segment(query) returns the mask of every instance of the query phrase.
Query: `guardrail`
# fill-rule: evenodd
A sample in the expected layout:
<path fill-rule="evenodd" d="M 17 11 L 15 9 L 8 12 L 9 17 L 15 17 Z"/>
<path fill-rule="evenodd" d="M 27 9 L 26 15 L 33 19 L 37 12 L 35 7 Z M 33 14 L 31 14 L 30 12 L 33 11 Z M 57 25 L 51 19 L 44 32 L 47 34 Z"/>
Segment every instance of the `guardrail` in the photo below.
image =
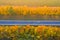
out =
<path fill-rule="evenodd" d="M 44 20 L 46 21 L 42 20 L 0 20 L 0 25 L 28 25 L 26 24 L 33 25 L 59 25 L 60 27 L 60 21 L 48 21 Z"/>

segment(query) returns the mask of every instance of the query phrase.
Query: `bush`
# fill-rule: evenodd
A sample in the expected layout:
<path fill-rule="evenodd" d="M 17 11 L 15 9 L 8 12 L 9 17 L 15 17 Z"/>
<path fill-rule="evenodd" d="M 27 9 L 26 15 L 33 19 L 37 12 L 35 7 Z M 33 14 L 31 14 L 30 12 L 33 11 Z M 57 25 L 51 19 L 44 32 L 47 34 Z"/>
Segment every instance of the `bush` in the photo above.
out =
<path fill-rule="evenodd" d="M 18 26 L 14 25 L 16 26 L 0 26 L 0 39 L 2 40 L 6 40 L 4 39 L 9 40 L 60 40 L 60 27 L 47 26 L 36 26 L 38 27 L 28 25 L 26 26 Z"/>

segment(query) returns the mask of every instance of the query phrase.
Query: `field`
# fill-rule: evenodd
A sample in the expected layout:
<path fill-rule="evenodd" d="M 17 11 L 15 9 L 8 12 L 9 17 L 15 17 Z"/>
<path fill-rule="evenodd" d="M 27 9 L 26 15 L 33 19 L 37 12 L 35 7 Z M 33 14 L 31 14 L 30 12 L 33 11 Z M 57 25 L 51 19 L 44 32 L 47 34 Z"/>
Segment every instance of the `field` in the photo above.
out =
<path fill-rule="evenodd" d="M 49 26 L 41 25 L 37 26 L 27 25 L 23 26 L 17 25 L 10 25 L 12 26 L 4 25 L 0 25 L 0 40 L 60 40 L 60 26 Z"/>
<path fill-rule="evenodd" d="M 46 6 L 40 7 L 35 7 L 23 6 L 0 6 L 0 20 L 15 20 L 13 19 L 18 20 L 60 20 L 60 7 L 50 7 Z"/>

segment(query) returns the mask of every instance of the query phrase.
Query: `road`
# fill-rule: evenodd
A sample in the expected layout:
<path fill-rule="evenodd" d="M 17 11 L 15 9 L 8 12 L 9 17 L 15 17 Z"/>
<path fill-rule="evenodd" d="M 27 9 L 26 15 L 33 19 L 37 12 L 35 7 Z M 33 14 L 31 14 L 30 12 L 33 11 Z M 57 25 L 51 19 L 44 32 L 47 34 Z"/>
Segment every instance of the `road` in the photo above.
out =
<path fill-rule="evenodd" d="M 0 25 L 25 25 L 29 24 L 30 25 L 59 25 L 60 27 L 60 21 L 52 21 L 40 20 L 0 20 Z"/>

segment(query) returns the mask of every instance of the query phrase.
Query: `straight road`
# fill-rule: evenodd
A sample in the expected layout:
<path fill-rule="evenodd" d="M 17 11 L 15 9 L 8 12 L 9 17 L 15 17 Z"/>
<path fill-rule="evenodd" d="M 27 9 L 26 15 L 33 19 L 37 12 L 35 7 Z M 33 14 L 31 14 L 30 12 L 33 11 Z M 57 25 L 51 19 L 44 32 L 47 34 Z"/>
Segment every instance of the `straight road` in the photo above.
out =
<path fill-rule="evenodd" d="M 60 27 L 60 21 L 52 21 L 40 20 L 0 20 L 0 25 L 25 25 L 29 24 L 30 25 L 59 25 Z"/>

